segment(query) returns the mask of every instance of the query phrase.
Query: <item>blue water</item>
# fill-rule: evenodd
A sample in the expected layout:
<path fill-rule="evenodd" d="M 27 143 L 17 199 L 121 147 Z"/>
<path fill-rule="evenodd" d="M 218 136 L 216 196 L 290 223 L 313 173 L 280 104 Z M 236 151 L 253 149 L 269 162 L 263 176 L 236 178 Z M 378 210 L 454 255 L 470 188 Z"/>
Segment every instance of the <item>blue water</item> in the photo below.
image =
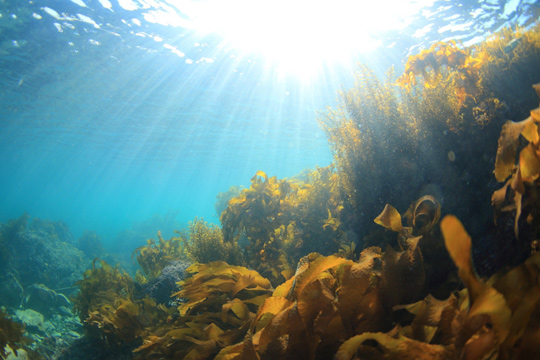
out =
<path fill-rule="evenodd" d="M 0 221 L 16 218 L 26 211 L 33 217 L 65 221 L 77 237 L 85 230 L 95 230 L 107 244 L 120 232 L 157 215 L 175 214 L 179 228 L 197 216 L 214 223 L 219 222 L 214 206 L 216 195 L 234 185 L 246 185 L 258 169 L 281 178 L 295 175 L 304 169 L 331 164 L 332 155 L 324 134 L 317 122 L 317 112 L 336 105 L 337 89 L 351 87 L 354 63 L 364 61 L 380 74 L 393 64 L 398 75 L 407 56 L 439 40 L 457 39 L 469 46 L 507 25 L 529 26 L 538 18 L 540 7 L 535 1 L 433 1 L 411 16 L 402 29 L 374 34 L 380 46 L 367 52 L 356 51 L 338 65 L 327 64 L 307 79 L 283 73 L 261 55 L 228 46 L 219 34 L 202 34 L 192 29 L 149 22 L 148 14 L 155 10 L 165 10 L 181 15 L 186 1 L 45 0 L 40 2 L 6 1 L 0 4 Z M 173 229 L 155 229 L 170 234 Z M 352 43 L 355 34 L 348 34 Z"/>

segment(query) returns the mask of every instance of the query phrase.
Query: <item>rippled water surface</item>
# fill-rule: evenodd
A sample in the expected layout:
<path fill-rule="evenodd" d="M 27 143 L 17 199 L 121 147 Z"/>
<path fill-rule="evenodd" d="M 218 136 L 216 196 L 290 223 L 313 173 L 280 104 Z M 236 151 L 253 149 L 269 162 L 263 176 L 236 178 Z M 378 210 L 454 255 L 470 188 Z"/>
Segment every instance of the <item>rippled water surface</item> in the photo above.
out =
<path fill-rule="evenodd" d="M 307 167 L 326 166 L 332 161 L 328 143 L 317 122 L 317 111 L 336 105 L 337 89 L 350 87 L 356 61 L 364 62 L 381 75 L 392 65 L 399 75 L 408 54 L 416 53 L 436 41 L 455 39 L 468 47 L 506 26 L 531 26 L 540 15 L 540 5 L 534 1 L 420 1 L 376 4 L 348 11 L 341 2 L 252 2 L 235 1 L 71 0 L 15 1 L 0 1 L 0 199 L 0 220 L 18 217 L 24 210 L 33 216 L 66 221 L 78 235 L 85 229 L 97 230 L 105 239 L 112 239 L 115 233 L 155 214 L 175 213 L 181 225 L 198 215 L 217 223 L 214 205 L 216 194 L 232 185 L 247 184 L 257 169 L 279 177 L 293 176 Z"/>

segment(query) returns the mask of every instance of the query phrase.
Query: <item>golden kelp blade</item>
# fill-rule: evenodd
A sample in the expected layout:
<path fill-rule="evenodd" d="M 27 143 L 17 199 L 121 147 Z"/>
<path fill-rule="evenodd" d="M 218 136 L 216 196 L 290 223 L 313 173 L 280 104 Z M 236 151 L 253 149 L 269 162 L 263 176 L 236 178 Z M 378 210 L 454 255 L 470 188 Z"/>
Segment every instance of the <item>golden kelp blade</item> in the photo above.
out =
<path fill-rule="evenodd" d="M 269 180 L 267 175 L 264 171 L 260 170 L 259 169 L 256 173 L 254 178 L 257 178 L 255 177 L 259 176 L 265 179 L 265 181 Z"/>
<path fill-rule="evenodd" d="M 251 326 L 255 326 L 261 317 L 265 314 L 270 314 L 274 316 L 285 309 L 290 306 L 292 302 L 284 297 L 273 296 L 266 299 L 264 303 L 259 309 L 255 319 Z"/>
<path fill-rule="evenodd" d="M 507 121 L 503 126 L 499 140 L 494 171 L 497 181 L 502 182 L 509 176 L 511 175 L 515 165 L 516 153 L 518 146 L 518 140 L 520 135 L 528 121 L 532 121 L 530 117 L 529 118 L 520 122 Z"/>
<path fill-rule="evenodd" d="M 415 234 L 422 234 L 427 232 L 431 230 L 435 224 L 439 221 L 441 214 L 441 207 L 437 200 L 433 196 L 429 195 L 425 195 L 416 201 L 414 205 L 414 209 L 412 219 L 413 228 L 416 230 Z"/>
<path fill-rule="evenodd" d="M 472 270 L 472 265 L 470 257 L 471 245 L 471 239 L 460 221 L 454 215 L 446 215 L 441 222 L 441 228 L 444 238 L 446 247 L 458 269 L 465 269 L 468 271 Z"/>
<path fill-rule="evenodd" d="M 519 164 L 523 181 L 530 183 L 534 182 L 540 175 L 540 163 L 534 147 L 531 142 L 530 144 L 521 150 L 519 158 Z"/>
<path fill-rule="evenodd" d="M 471 255 L 471 238 L 464 228 L 461 222 L 454 215 L 446 215 L 441 222 L 441 230 L 443 235 L 446 248 L 458 269 L 459 276 L 469 291 L 470 301 L 471 305 L 479 295 L 482 290 L 482 285 L 478 279 L 474 271 Z"/>
<path fill-rule="evenodd" d="M 333 231 L 337 231 L 338 228 L 341 224 L 341 222 L 337 219 L 333 217 L 331 211 L 328 209 L 327 208 L 328 213 L 328 217 L 323 225 L 323 229 L 326 229 L 327 227 L 331 227 Z"/>
<path fill-rule="evenodd" d="M 540 121 L 540 108 L 537 108 L 533 110 L 532 109 L 530 113 L 532 118 L 533 118 L 534 122 L 539 123 Z"/>
<path fill-rule="evenodd" d="M 403 227 L 402 223 L 401 216 L 397 210 L 392 206 L 387 203 L 382 212 L 378 217 L 374 219 L 374 222 L 388 229 L 399 233 L 403 232 Z"/>
<path fill-rule="evenodd" d="M 508 326 L 510 322 L 511 312 L 507 305 L 503 296 L 496 290 L 490 286 L 480 281 L 474 271 L 471 255 L 471 239 L 461 223 L 454 215 L 447 215 L 441 222 L 441 228 L 444 238 L 446 247 L 449 253 L 457 267 L 459 276 L 466 286 L 469 293 L 469 310 L 468 317 L 472 318 L 477 315 L 485 314 L 490 316 L 493 328 L 497 336 L 497 340 L 499 344 L 505 339 L 508 334 Z M 483 348 L 481 343 L 473 345 L 475 348 L 488 350 Z"/>
<path fill-rule="evenodd" d="M 296 281 L 291 289 L 291 292 L 294 292 L 294 299 L 298 299 L 306 285 L 307 285 L 323 272 L 329 269 L 347 261 L 347 260 L 332 255 L 327 257 L 320 257 L 311 262 L 306 269 L 302 272 L 296 275 Z"/>
<path fill-rule="evenodd" d="M 538 144 L 539 139 L 539 135 L 538 131 L 539 131 L 536 121 L 531 121 L 527 121 L 521 133 L 521 134 L 525 139 L 531 143 Z M 531 115 L 535 112 L 531 111 Z"/>
<path fill-rule="evenodd" d="M 384 333 L 371 333 L 367 332 L 360 335 L 354 336 L 343 343 L 334 357 L 335 360 L 350 360 L 356 355 L 358 350 L 362 347 L 364 342 L 368 340 L 375 340 L 384 355 L 380 357 L 375 358 L 379 359 L 422 360 L 441 360 L 451 358 L 450 352 L 441 345 L 436 345 L 428 344 L 403 337 L 396 338 Z M 365 351 L 369 354 L 371 352 Z M 365 357 L 366 359 L 372 357 Z M 361 359 L 365 358 L 360 356 Z"/>

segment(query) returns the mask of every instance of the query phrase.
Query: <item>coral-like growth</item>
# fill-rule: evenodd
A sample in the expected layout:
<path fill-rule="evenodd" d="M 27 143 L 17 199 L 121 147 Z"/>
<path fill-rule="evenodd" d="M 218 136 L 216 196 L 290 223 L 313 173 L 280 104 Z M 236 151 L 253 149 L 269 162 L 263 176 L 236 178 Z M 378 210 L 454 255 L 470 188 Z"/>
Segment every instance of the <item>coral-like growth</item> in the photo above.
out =
<path fill-rule="evenodd" d="M 162 304 L 169 304 L 171 301 L 171 295 L 179 290 L 177 283 L 186 277 L 186 269 L 192 264 L 189 262 L 179 260 L 172 262 L 164 268 L 162 270 L 160 275 L 156 278 L 143 284 L 143 288 L 146 295 L 156 300 L 157 303 Z"/>
<path fill-rule="evenodd" d="M 185 249 L 190 259 L 195 262 L 206 263 L 221 260 L 233 265 L 242 265 L 244 262 L 242 251 L 236 241 L 225 242 L 223 239 L 223 234 L 220 227 L 210 224 L 201 219 L 196 218 L 188 224 L 187 238 L 184 243 Z"/>

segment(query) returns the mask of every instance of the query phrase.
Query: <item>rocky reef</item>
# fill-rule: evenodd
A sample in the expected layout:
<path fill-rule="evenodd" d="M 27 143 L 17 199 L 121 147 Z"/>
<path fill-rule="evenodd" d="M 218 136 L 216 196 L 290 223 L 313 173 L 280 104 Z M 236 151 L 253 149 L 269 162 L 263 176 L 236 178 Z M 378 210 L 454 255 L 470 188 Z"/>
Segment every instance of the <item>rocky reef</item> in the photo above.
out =
<path fill-rule="evenodd" d="M 18 219 L 13 220 L 6 224 L 2 224 L 0 228 L 0 244 L 3 258 L 1 275 L 4 279 L 0 283 L 8 288 L 0 292 L 1 296 L 9 293 L 10 299 L 1 299 L 3 304 L 15 307 L 19 306 L 23 297 L 24 289 L 34 284 L 42 284 L 52 289 L 71 289 L 86 266 L 86 259 L 81 251 L 76 248 L 73 237 L 65 224 L 60 222 L 51 222 L 38 219 L 30 219 L 29 215 L 25 214 Z M 15 297 L 14 294 L 21 294 Z"/>
<path fill-rule="evenodd" d="M 25 214 L 19 218 L 0 225 L 0 253 L 2 257 L 0 279 L 0 304 L 4 306 L 12 321 L 24 330 L 24 336 L 14 342 L 7 342 L 11 349 L 15 349 L 17 344 L 21 346 L 25 355 L 37 359 L 52 359 L 57 357 L 61 351 L 73 341 L 81 337 L 82 324 L 73 312 L 73 306 L 69 297 L 75 292 L 74 282 L 80 278 L 89 261 L 75 245 L 75 240 L 66 223 L 42 220 Z M 7 325 L 3 324 L 0 330 L 5 331 Z"/>

